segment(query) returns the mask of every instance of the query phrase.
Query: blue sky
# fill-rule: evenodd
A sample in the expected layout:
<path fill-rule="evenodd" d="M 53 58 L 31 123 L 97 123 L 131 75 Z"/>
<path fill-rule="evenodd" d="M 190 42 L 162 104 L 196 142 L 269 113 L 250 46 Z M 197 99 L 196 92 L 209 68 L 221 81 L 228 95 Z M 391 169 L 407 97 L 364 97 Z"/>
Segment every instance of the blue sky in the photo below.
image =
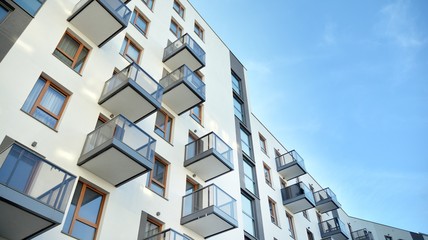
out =
<path fill-rule="evenodd" d="M 353 216 L 413 231 L 428 233 L 428 0 L 377 1 L 367 0 L 352 1 L 330 0 L 319 1 L 293 0 L 250 1 L 246 0 L 190 0 L 194 6 L 247 68 L 251 103 L 255 114 L 278 138 L 288 149 L 296 149 L 305 160 L 308 171 L 324 186 L 332 188 L 347 213 Z"/>

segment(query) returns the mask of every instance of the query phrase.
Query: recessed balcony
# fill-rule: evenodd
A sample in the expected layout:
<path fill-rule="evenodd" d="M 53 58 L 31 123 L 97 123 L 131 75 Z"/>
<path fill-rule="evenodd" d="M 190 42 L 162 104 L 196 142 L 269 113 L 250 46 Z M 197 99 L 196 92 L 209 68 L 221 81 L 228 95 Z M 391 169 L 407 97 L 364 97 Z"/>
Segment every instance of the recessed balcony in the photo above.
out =
<path fill-rule="evenodd" d="M 68 20 L 72 24 L 90 39 L 99 47 L 103 45 L 120 32 L 127 27 L 128 22 L 131 15 L 131 10 L 126 6 L 124 1 L 120 0 L 80 0 L 75 6 L 71 15 Z"/>
<path fill-rule="evenodd" d="M 281 191 L 283 201 L 283 205 L 290 210 L 294 214 L 314 207 L 315 206 L 315 202 L 312 191 L 302 182 L 297 183 L 284 188 Z"/>
<path fill-rule="evenodd" d="M 228 194 L 215 185 L 213 184 L 186 195 L 183 198 L 181 224 L 202 236 L 206 238 L 219 234 L 237 227 L 238 223 L 236 217 L 236 200 Z"/>
<path fill-rule="evenodd" d="M 332 219 L 319 223 L 320 232 L 321 234 L 321 238 L 325 238 L 330 237 L 335 239 L 336 240 L 343 240 L 350 239 L 350 235 L 349 234 L 348 229 L 344 223 L 338 218 L 332 218 Z"/>
<path fill-rule="evenodd" d="M 279 174 L 287 180 L 289 180 L 305 174 L 306 174 L 306 170 L 305 168 L 303 159 L 300 156 L 295 150 L 293 150 L 288 152 L 283 155 L 276 158 L 277 170 Z"/>
<path fill-rule="evenodd" d="M 64 214 L 75 180 L 74 176 L 46 160 L 38 154 L 16 142 L 0 153 L 0 239 L 30 239 L 60 224 L 61 224 Z"/>
<path fill-rule="evenodd" d="M 336 195 L 328 188 L 326 188 L 321 190 L 314 193 L 315 202 L 316 204 L 315 208 L 321 213 L 323 213 L 337 209 L 340 207 L 340 203 L 337 200 Z"/>
<path fill-rule="evenodd" d="M 167 229 L 167 230 L 161 232 L 153 235 L 149 237 L 142 239 L 145 240 L 191 240 L 191 239 L 171 229 Z"/>
<path fill-rule="evenodd" d="M 190 143 L 185 146 L 185 157 L 184 166 L 197 175 L 205 181 L 207 181 L 233 170 L 234 168 L 232 161 L 232 156 L 233 150 L 219 137 L 214 133 L 212 132 Z"/>
<path fill-rule="evenodd" d="M 187 111 L 201 103 L 205 101 L 205 85 L 203 81 L 193 72 L 185 64 L 160 80 L 160 85 L 164 88 L 163 101 L 173 110 L 178 114 L 181 114 Z"/>
<path fill-rule="evenodd" d="M 179 68 L 183 65 L 187 65 L 192 71 L 196 71 L 205 66 L 205 52 L 196 42 L 196 41 L 187 34 L 185 34 L 174 42 L 168 45 L 164 50 L 163 61 L 167 67 L 171 70 Z"/>
<path fill-rule="evenodd" d="M 157 82 L 136 63 L 133 63 L 118 73 L 116 74 L 105 83 L 99 102 L 99 104 L 115 115 L 121 114 L 125 116 L 133 122 L 135 122 L 157 111 L 161 105 L 163 90 L 162 86 Z"/>
<path fill-rule="evenodd" d="M 352 232 L 352 239 L 355 240 L 374 240 L 372 233 L 373 232 L 371 232 L 364 228 L 365 229 L 362 229 L 355 231 Z"/>
<path fill-rule="evenodd" d="M 153 163 L 156 140 L 149 135 L 132 122 L 121 115 L 119 115 L 88 134 L 80 157 L 77 164 L 107 181 L 117 187 L 149 171 L 153 168 Z"/>

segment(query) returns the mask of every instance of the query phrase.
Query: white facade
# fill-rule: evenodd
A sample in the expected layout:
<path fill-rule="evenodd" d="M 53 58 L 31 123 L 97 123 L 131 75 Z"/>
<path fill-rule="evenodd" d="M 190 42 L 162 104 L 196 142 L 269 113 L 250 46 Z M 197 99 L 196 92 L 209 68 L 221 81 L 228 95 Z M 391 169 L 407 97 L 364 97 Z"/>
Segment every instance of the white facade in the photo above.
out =
<path fill-rule="evenodd" d="M 204 237 L 181 224 L 182 199 L 186 191 L 186 178 L 192 179 L 203 187 L 213 183 L 235 199 L 237 227 L 210 237 L 210 239 L 227 240 L 243 239 L 245 226 L 242 213 L 239 162 L 238 152 L 240 148 L 235 123 L 231 74 L 230 51 L 187 0 L 180 1 L 184 9 L 184 20 L 173 8 L 173 0 L 156 0 L 152 11 L 140 0 L 129 1 L 126 6 L 133 12 L 136 8 L 150 21 L 146 36 L 142 34 L 131 23 L 101 47 L 98 39 L 95 43 L 68 19 L 79 1 L 75 0 L 46 1 L 0 63 L 0 117 L 1 121 L 0 140 L 8 136 L 30 149 L 42 155 L 50 162 L 72 174 L 79 180 L 89 183 L 106 194 L 96 239 L 138 239 L 141 234 L 141 216 L 143 211 L 164 223 L 162 229 L 171 228 L 196 240 Z M 98 103 L 105 82 L 111 78 L 115 69 L 122 70 L 131 63 L 119 53 L 125 37 L 134 41 L 142 51 L 138 64 L 158 82 L 163 76 L 164 67 L 168 72 L 175 71 L 162 63 L 164 51 L 169 41 L 173 42 L 178 38 L 169 30 L 172 17 L 201 47 L 205 51 L 206 65 L 198 71 L 204 76 L 206 100 L 203 104 L 202 124 L 197 123 L 187 112 L 180 115 L 163 102 L 161 107 L 173 120 L 170 143 L 154 133 L 156 112 L 136 124 L 156 140 L 155 154 L 169 163 L 167 172 L 165 195 L 160 196 L 147 187 L 149 172 L 117 187 L 77 164 L 88 134 L 94 130 L 100 114 L 107 117 L 113 114 Z M 321 239 L 316 208 L 307 209 L 308 219 L 300 212 L 294 214 L 284 207 L 281 194 L 280 175 L 277 171 L 275 149 L 284 154 L 289 152 L 253 115 L 249 114 L 253 149 L 261 214 L 255 222 L 264 229 L 256 239 L 291 239 L 286 212 L 294 218 L 295 239 L 308 239 L 307 230 L 313 233 L 314 239 Z M 213 131 L 233 149 L 232 162 L 235 169 L 206 182 L 199 176 L 182 165 L 190 131 L 199 138 Z M 70 95 L 58 124 L 53 130 L 21 109 L 40 75 L 47 78 L 60 87 L 66 89 Z M 91 50 L 81 72 L 77 73 L 52 54 L 63 36 L 67 30 Z M 385 235 L 391 234 L 394 239 L 411 240 L 409 232 L 350 217 L 340 209 L 338 215 L 345 224 L 350 223 L 353 230 L 365 228 L 373 233 L 375 239 L 383 240 Z M 61 224 L 39 235 L 33 239 L 76 239 L 63 232 L 64 219 Z M 308 173 L 298 178 L 316 191 L 323 189 Z M 268 202 L 269 198 L 276 203 L 277 225 L 271 222 Z M 269 167 L 272 187 L 265 183 L 264 163 Z M 260 151 L 259 132 L 266 140 L 267 154 Z M 194 31 L 195 21 L 204 31 L 204 40 L 200 39 Z M 335 217 L 332 212 L 322 213 L 322 221 Z M 72 194 L 65 209 L 64 220 L 69 210 Z M 295 178 L 287 181 L 287 186 L 298 182 Z M 213 227 L 208 220 L 204 227 Z M 74 181 L 73 192 L 78 184 Z"/>

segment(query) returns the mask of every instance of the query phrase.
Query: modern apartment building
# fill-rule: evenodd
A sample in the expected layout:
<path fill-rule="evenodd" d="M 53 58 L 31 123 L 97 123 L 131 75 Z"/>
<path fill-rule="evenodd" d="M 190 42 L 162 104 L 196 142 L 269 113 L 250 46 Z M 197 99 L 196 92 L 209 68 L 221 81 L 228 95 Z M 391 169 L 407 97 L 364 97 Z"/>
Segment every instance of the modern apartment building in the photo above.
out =
<path fill-rule="evenodd" d="M 344 240 L 428 240 L 428 235 L 411 232 L 348 216 L 332 190 L 313 179 L 298 152 L 287 148 L 252 114 L 246 83 L 246 69 L 187 0 L 0 0 L 0 166 L 0 239 L 81 239 L 196 240 L 208 238 L 222 240 L 254 239 L 301 240 L 329 239 Z"/>

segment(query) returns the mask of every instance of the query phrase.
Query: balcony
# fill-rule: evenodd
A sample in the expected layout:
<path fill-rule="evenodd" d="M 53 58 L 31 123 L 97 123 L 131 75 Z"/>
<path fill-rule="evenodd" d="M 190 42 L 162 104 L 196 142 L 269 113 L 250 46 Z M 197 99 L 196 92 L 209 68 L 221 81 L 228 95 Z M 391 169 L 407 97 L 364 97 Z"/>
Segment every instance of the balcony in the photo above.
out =
<path fill-rule="evenodd" d="M 173 110 L 178 114 L 181 114 L 203 102 L 205 102 L 205 85 L 200 78 L 185 65 L 183 65 L 160 80 L 160 84 L 164 89 L 163 101 Z"/>
<path fill-rule="evenodd" d="M 337 209 L 340 207 L 340 203 L 337 200 L 336 196 L 329 188 L 325 188 L 325 189 L 315 192 L 314 195 L 316 205 L 316 209 L 321 213 L 323 213 Z"/>
<path fill-rule="evenodd" d="M 344 223 L 338 218 L 332 218 L 332 219 L 319 223 L 320 232 L 321 234 L 321 238 L 326 238 L 330 237 L 335 239 L 336 240 L 345 240 L 350 238 L 350 236 L 348 232 L 348 229 Z"/>
<path fill-rule="evenodd" d="M 166 230 L 151 236 L 143 239 L 144 240 L 191 240 L 191 239 L 171 229 L 168 229 Z"/>
<path fill-rule="evenodd" d="M 153 163 L 156 141 L 136 125 L 121 115 L 119 115 L 88 134 L 80 157 L 77 164 L 107 181 L 117 187 L 149 171 L 153 168 Z"/>
<path fill-rule="evenodd" d="M 283 201 L 283 205 L 289 209 L 293 214 L 312 208 L 315 206 L 315 202 L 312 191 L 302 182 L 297 183 L 284 188 L 281 191 Z"/>
<path fill-rule="evenodd" d="M 214 178 L 233 170 L 234 168 L 232 161 L 232 155 L 233 151 L 223 140 L 218 137 L 215 133 L 212 132 L 190 143 L 185 146 L 185 157 L 184 166 L 197 175 L 205 181 L 208 181 Z"/>
<path fill-rule="evenodd" d="M 163 61 L 170 70 L 177 69 L 183 65 L 187 65 L 192 71 L 196 71 L 205 66 L 205 52 L 187 33 L 174 42 L 168 45 L 164 50 Z"/>
<path fill-rule="evenodd" d="M 32 238 L 60 224 L 61 224 L 64 214 L 76 177 L 72 175 L 46 160 L 41 156 L 16 142 L 0 153 L 0 239 L 23 239 Z"/>
<path fill-rule="evenodd" d="M 373 236 L 371 232 L 364 228 L 365 229 L 362 229 L 352 232 L 352 239 L 355 240 L 374 240 Z"/>
<path fill-rule="evenodd" d="M 71 15 L 68 19 L 72 24 L 90 39 L 99 47 L 103 45 L 120 32 L 127 27 L 128 22 L 131 15 L 131 11 L 122 0 L 81 0 L 75 6 Z"/>
<path fill-rule="evenodd" d="M 115 115 L 121 114 L 125 116 L 133 122 L 135 122 L 155 112 L 160 108 L 163 94 L 163 89 L 159 83 L 158 83 L 138 65 L 136 63 L 132 63 L 127 67 L 108 80 L 105 84 L 99 101 L 99 104 Z"/>
<path fill-rule="evenodd" d="M 287 180 L 290 180 L 299 176 L 306 174 L 306 172 L 303 159 L 300 156 L 295 150 L 293 150 L 288 152 L 283 155 L 276 158 L 277 170 L 282 177 Z"/>
<path fill-rule="evenodd" d="M 213 184 L 186 195 L 183 198 L 181 224 L 192 230 L 205 238 L 224 232 L 237 227 L 238 223 L 236 219 L 236 200 L 215 185 Z"/>

